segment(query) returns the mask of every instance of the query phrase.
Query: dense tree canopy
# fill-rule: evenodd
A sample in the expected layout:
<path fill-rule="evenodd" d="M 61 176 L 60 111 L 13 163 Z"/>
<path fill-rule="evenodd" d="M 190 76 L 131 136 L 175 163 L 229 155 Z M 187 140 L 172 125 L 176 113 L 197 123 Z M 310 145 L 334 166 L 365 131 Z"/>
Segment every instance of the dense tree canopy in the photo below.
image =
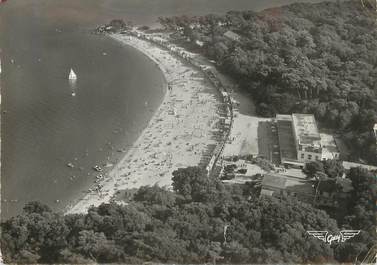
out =
<path fill-rule="evenodd" d="M 345 170 L 342 164 L 342 161 L 335 159 L 328 159 L 326 160 L 318 161 L 314 161 L 306 163 L 304 170 L 308 177 L 312 178 L 317 176 L 318 174 L 322 173 L 326 175 L 326 177 L 333 178 L 342 177 L 345 172 Z"/>
<path fill-rule="evenodd" d="M 350 199 L 348 201 L 346 217 L 338 221 L 339 225 L 347 229 L 351 228 L 352 229 L 361 230 L 361 234 L 353 241 L 343 245 L 339 245 L 335 251 L 335 254 L 338 260 L 343 261 L 347 261 L 354 260 L 356 256 L 361 255 L 357 258 L 362 258 L 361 253 L 366 253 L 370 247 L 372 245 L 376 243 L 376 211 L 377 189 L 377 182 L 376 180 L 377 172 L 373 173 L 361 168 L 351 168 L 351 169 L 347 177 L 351 179 L 353 188 Z"/>
<path fill-rule="evenodd" d="M 113 262 L 134 263 L 149 261 L 168 263 L 201 263 L 211 261 L 215 258 L 222 257 L 222 262 L 231 263 L 275 263 L 279 262 L 292 263 L 350 261 L 357 255 L 364 254 L 373 242 L 374 232 L 369 228 L 375 224 L 372 203 L 375 195 L 370 189 L 372 184 L 369 172 L 357 169 L 352 170 L 349 174 L 355 189 L 354 199 L 350 208 L 349 217 L 338 224 L 348 228 L 364 229 L 361 237 L 344 245 L 329 245 L 307 234 L 306 230 L 328 230 L 334 232 L 340 231 L 337 222 L 324 211 L 307 204 L 299 202 L 296 197 L 261 197 L 257 194 L 250 195 L 254 191 L 250 185 L 224 185 L 215 179 L 209 178 L 200 168 L 192 167 L 174 171 L 173 186 L 176 192 L 166 190 L 157 186 L 149 187 L 141 187 L 127 205 L 105 204 L 91 208 L 85 215 L 61 215 L 53 213 L 49 208 L 37 202 L 33 202 L 26 205 L 22 214 L 6 221 L 1 224 L 2 235 L 1 242 L 3 256 L 7 262 L 26 263 L 88 263 L 92 262 L 109 263 Z M 211 196 L 203 196 L 207 191 Z M 200 192 L 194 193 L 194 187 Z"/>
<path fill-rule="evenodd" d="M 207 56 L 216 61 L 220 69 L 236 78 L 242 87 L 250 92 L 257 104 L 259 114 L 269 116 L 279 113 L 290 113 L 295 112 L 314 113 L 317 119 L 327 127 L 338 130 L 352 149 L 353 159 L 363 158 L 376 163 L 376 146 L 372 128 L 377 119 L 377 36 L 376 17 L 363 6 L 359 0 L 326 2 L 317 4 L 299 3 L 258 12 L 248 11 L 230 12 L 223 16 L 216 15 L 188 18 L 187 16 L 161 19 L 162 24 L 171 29 L 190 28 L 182 32 L 192 41 L 199 40 L 205 42 L 202 52 Z M 239 35 L 239 40 L 227 37 L 227 30 Z"/>

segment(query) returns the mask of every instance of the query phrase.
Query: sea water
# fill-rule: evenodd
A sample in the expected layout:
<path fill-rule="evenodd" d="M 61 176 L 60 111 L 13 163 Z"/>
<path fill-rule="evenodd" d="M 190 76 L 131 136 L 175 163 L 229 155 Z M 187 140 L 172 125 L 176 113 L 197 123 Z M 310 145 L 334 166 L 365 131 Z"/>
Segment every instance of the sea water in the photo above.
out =
<path fill-rule="evenodd" d="M 2 61 L 1 87 L 2 97 L 1 107 L 2 111 L 1 123 L 2 149 L 1 179 L 2 217 L 6 218 L 19 213 L 26 202 L 36 200 L 46 203 L 56 210 L 62 210 L 69 204 L 83 195 L 98 174 L 91 168 L 96 165 L 114 164 L 134 142 L 162 101 L 165 91 L 164 78 L 154 63 L 133 48 L 124 46 L 109 37 L 91 34 L 90 30 L 114 18 L 119 18 L 141 24 L 154 25 L 159 16 L 186 14 L 191 15 L 201 15 L 209 13 L 221 13 L 234 9 L 240 10 L 251 9 L 256 10 L 295 1 L 204 0 L 42 0 L 10 0 L 0 5 L 0 54 Z M 78 76 L 77 82 L 69 82 L 68 77 L 71 67 Z"/>

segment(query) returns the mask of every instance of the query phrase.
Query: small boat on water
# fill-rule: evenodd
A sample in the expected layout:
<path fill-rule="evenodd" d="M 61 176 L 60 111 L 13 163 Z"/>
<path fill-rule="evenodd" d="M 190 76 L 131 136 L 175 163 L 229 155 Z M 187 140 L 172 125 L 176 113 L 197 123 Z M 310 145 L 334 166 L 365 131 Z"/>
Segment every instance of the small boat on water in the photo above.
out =
<path fill-rule="evenodd" d="M 75 72 L 74 72 L 72 68 L 71 69 L 69 75 L 69 80 L 77 80 L 77 76 Z"/>
<path fill-rule="evenodd" d="M 102 168 L 100 166 L 96 165 L 93 167 L 94 170 L 98 172 L 102 172 Z"/>
<path fill-rule="evenodd" d="M 71 96 L 74 97 L 76 96 L 75 88 L 75 84 L 77 79 L 77 75 L 76 74 L 73 70 L 72 68 L 71 68 L 68 78 L 72 87 L 72 89 Z"/>
<path fill-rule="evenodd" d="M 2 63 L 0 58 L 0 75 L 2 72 Z"/>

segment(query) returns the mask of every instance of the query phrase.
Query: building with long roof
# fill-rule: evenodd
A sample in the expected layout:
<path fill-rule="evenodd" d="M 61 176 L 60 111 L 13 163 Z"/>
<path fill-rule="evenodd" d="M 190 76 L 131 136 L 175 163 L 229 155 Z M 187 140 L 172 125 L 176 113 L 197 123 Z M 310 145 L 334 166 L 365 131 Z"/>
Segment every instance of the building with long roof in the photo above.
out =
<path fill-rule="evenodd" d="M 262 180 L 261 185 L 261 191 L 260 196 L 274 196 L 278 197 L 287 195 L 296 197 L 302 201 L 312 202 L 314 197 L 314 190 L 311 182 L 307 180 L 285 175 L 277 173 L 265 173 Z"/>
<path fill-rule="evenodd" d="M 280 155 L 282 164 L 295 164 L 300 165 L 306 162 L 327 159 L 338 159 L 340 154 L 334 139 L 331 135 L 324 134 L 320 134 L 318 128 L 314 115 L 310 114 L 299 114 L 295 113 L 291 115 L 282 115 L 280 114 L 276 115 L 277 132 L 279 143 Z"/>

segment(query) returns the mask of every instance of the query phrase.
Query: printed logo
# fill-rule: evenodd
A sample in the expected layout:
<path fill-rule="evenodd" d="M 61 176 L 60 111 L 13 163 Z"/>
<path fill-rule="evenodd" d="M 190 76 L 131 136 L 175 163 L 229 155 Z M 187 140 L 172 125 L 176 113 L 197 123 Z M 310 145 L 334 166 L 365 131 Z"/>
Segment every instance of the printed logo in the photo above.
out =
<path fill-rule="evenodd" d="M 335 235 L 331 234 L 330 235 L 328 231 L 307 231 L 308 234 L 330 245 L 333 243 L 342 243 L 354 237 L 360 233 L 362 231 L 358 230 L 343 230 L 339 232 L 341 233 Z"/>

